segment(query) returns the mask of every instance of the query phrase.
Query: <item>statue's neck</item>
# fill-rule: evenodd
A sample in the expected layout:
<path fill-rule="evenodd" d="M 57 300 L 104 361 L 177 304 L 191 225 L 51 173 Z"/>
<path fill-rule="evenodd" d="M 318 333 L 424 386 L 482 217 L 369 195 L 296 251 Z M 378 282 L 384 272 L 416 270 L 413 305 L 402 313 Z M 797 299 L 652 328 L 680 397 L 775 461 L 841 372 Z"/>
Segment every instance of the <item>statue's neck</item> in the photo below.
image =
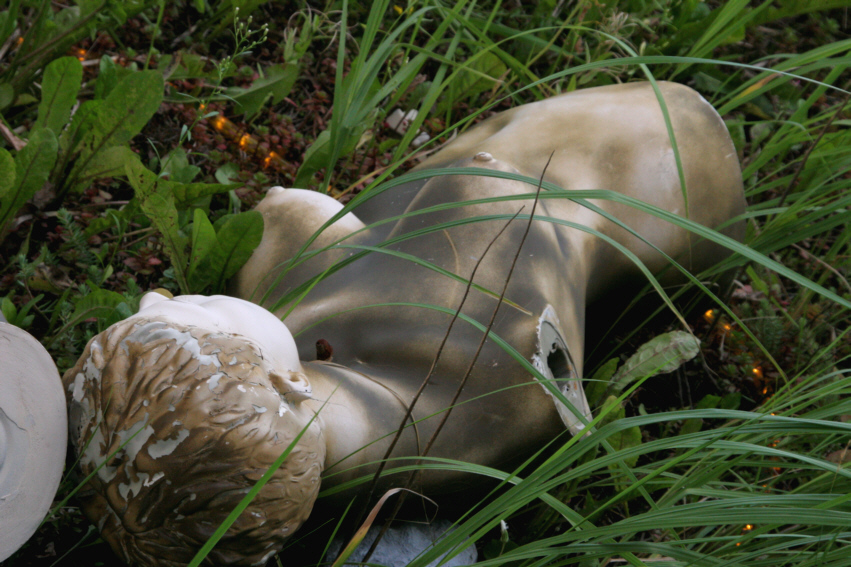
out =
<path fill-rule="evenodd" d="M 374 463 L 383 459 L 391 439 L 386 437 L 386 432 L 397 428 L 405 411 L 403 403 L 391 390 L 366 376 L 350 369 L 333 363 L 311 362 L 302 364 L 312 386 L 313 396 L 309 403 L 318 416 L 326 443 L 327 452 L 323 477 L 323 489 L 374 472 L 375 466 L 366 463 Z M 403 437 L 403 444 L 407 436 L 407 432 Z"/>

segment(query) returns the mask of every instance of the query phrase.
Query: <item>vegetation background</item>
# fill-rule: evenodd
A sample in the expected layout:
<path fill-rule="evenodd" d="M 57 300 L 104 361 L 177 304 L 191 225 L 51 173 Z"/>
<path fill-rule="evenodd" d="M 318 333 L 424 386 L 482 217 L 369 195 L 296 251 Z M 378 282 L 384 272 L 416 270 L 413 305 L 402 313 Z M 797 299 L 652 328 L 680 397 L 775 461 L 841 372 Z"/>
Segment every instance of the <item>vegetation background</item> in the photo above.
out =
<path fill-rule="evenodd" d="M 733 296 L 688 312 L 683 323 L 615 325 L 588 354 L 587 392 L 596 409 L 596 432 L 584 439 L 557 439 L 547 456 L 512 474 L 478 469 L 473 472 L 503 479 L 504 488 L 465 515 L 454 535 L 412 563 L 424 566 L 440 554 L 477 542 L 482 565 L 705 565 L 709 566 L 850 565 L 851 511 L 849 363 L 849 215 L 851 174 L 849 0 L 600 0 L 364 2 L 317 2 L 246 0 L 78 0 L 7 0 L 0 12 L 0 304 L 4 318 L 33 334 L 46 346 L 63 373 L 94 334 L 135 311 L 142 292 L 161 287 L 176 293 L 219 293 L 259 241 L 263 223 L 251 209 L 269 185 L 312 187 L 347 202 L 411 168 L 421 156 L 493 112 L 576 89 L 653 77 L 688 84 L 702 93 L 722 114 L 739 152 L 749 204 L 747 245 L 719 269 L 736 272 Z M 114 565 L 118 562 L 74 504 L 72 474 L 60 488 L 55 507 L 33 539 L 4 565 Z M 404 131 L 387 120 L 395 109 L 420 111 Z M 425 466 L 468 468 L 464 463 L 428 462 Z M 701 346 L 681 348 L 683 333 Z"/>

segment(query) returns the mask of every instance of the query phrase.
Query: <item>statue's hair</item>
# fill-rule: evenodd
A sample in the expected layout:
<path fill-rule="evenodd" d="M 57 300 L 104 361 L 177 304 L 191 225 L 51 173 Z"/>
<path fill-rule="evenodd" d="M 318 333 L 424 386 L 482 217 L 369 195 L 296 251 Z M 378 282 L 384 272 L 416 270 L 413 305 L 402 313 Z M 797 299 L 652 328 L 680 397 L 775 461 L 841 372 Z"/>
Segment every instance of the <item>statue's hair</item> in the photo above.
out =
<path fill-rule="evenodd" d="M 300 432 L 306 420 L 271 387 L 258 346 L 240 337 L 154 319 L 132 318 L 111 327 L 90 341 L 79 361 L 63 378 L 68 399 L 71 434 L 84 476 L 97 471 L 79 494 L 86 515 L 98 526 L 103 537 L 126 562 L 134 565 L 175 566 L 187 564 L 233 509 Z M 282 465 L 208 556 L 216 564 L 263 564 L 307 518 L 318 492 L 325 449 L 320 429 L 314 421 Z"/>

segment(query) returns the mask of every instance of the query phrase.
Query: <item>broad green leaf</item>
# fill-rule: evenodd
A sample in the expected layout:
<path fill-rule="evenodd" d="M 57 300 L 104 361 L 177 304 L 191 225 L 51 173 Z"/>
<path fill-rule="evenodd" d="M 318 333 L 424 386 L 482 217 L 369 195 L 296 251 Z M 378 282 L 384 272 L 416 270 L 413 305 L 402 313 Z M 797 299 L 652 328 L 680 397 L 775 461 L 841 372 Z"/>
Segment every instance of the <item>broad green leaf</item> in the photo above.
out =
<path fill-rule="evenodd" d="M 0 111 L 12 105 L 14 101 L 15 97 L 15 92 L 13 87 L 11 84 L 3 82 L 4 83 L 0 83 Z"/>
<path fill-rule="evenodd" d="M 720 402 L 719 407 L 722 409 L 732 410 L 736 410 L 740 407 L 741 403 L 742 396 L 741 392 L 731 392 L 723 397 Z"/>
<path fill-rule="evenodd" d="M 99 100 L 89 100 L 82 103 L 72 117 L 70 126 L 61 133 L 59 140 L 60 151 L 64 154 L 70 151 L 80 143 L 84 136 L 90 129 L 90 123 L 93 121 L 92 116 L 94 116 L 97 109 L 104 102 Z"/>
<path fill-rule="evenodd" d="M 269 98 L 273 104 L 277 104 L 289 94 L 299 75 L 299 65 L 275 65 L 264 70 L 266 77 L 255 80 L 250 88 L 242 88 L 234 87 L 227 89 L 226 94 L 235 100 L 238 105 L 237 111 L 243 113 L 249 117 L 257 113 Z"/>
<path fill-rule="evenodd" d="M 17 309 L 14 304 L 9 297 L 3 297 L 0 301 L 0 314 L 2 314 L 6 321 L 0 321 L 1 322 L 15 321 L 17 314 Z"/>
<path fill-rule="evenodd" d="M 641 445 L 641 431 L 636 425 L 628 428 L 618 431 L 608 437 L 608 442 L 615 451 L 620 451 L 630 449 Z M 606 414 L 604 418 L 600 421 L 599 427 L 621 420 L 625 418 L 625 410 L 622 404 L 618 400 L 616 396 L 612 395 L 607 398 L 600 412 Z M 638 460 L 638 455 L 623 458 L 623 463 L 628 467 L 634 467 Z M 617 473 L 619 468 L 619 464 L 609 464 L 608 467 L 613 473 Z M 626 483 L 618 481 L 616 487 L 620 492 L 627 487 Z"/>
<path fill-rule="evenodd" d="M 147 123 L 158 109 L 163 98 L 164 82 L 161 74 L 157 71 L 142 71 L 129 75 L 119 82 L 97 110 L 99 120 L 94 129 L 97 137 L 109 145 L 118 145 L 129 142 Z"/>
<path fill-rule="evenodd" d="M 185 250 L 189 240 L 179 232 L 178 213 L 171 184 L 146 168 L 138 159 L 129 160 L 125 165 L 125 172 L 131 185 L 134 189 L 142 211 L 150 220 L 162 236 L 164 248 L 172 263 L 178 283 L 183 293 L 188 293 L 188 284 L 185 276 L 187 267 Z"/>
<path fill-rule="evenodd" d="M 640 347 L 634 355 L 629 358 L 612 378 L 612 384 L 616 391 L 620 391 L 634 380 L 663 373 L 671 372 L 697 355 L 699 351 L 699 340 L 689 333 L 681 331 L 673 331 L 656 337 Z"/>
<path fill-rule="evenodd" d="M 0 203 L 2 203 L 5 194 L 13 188 L 16 176 L 16 169 L 14 161 L 11 155 L 7 150 L 0 148 Z"/>
<path fill-rule="evenodd" d="M 256 211 L 246 211 L 230 217 L 223 223 L 217 233 L 218 246 L 207 256 L 208 261 L 202 261 L 199 269 L 203 270 L 209 268 L 214 276 L 214 292 L 222 291 L 226 280 L 232 277 L 247 262 L 255 248 L 260 244 L 263 232 L 263 221 L 262 214 Z"/>
<path fill-rule="evenodd" d="M 28 93 L 24 92 L 17 95 L 13 101 L 12 106 L 28 106 L 39 101 L 35 96 Z"/>
<path fill-rule="evenodd" d="M 94 317 L 100 319 L 110 318 L 114 313 L 116 308 L 122 303 L 126 303 L 127 299 L 121 294 L 113 291 L 102 289 L 98 289 L 76 301 L 74 311 L 69 320 L 75 324 Z"/>
<path fill-rule="evenodd" d="M 208 218 L 206 213 L 201 209 L 195 209 L 193 219 L 188 279 L 193 292 L 201 292 L 210 280 L 212 275 L 203 270 L 198 270 L 202 261 L 218 247 L 218 242 L 215 230 Z"/>
<path fill-rule="evenodd" d="M 84 236 L 88 238 L 110 228 L 116 224 L 115 217 L 110 214 L 110 216 L 102 217 L 98 217 L 92 220 L 83 232 Z"/>
<path fill-rule="evenodd" d="M 717 408 L 722 399 L 719 395 L 708 394 L 695 405 L 695 409 L 710 409 Z M 702 429 L 703 421 L 701 418 L 692 418 L 684 421 L 683 425 L 680 431 L 682 435 L 698 432 Z"/>
<path fill-rule="evenodd" d="M 326 129 L 319 134 L 314 142 L 305 152 L 303 162 L 298 171 L 295 179 L 293 183 L 293 187 L 304 188 L 309 187 L 313 174 L 326 165 L 331 153 L 331 134 L 330 130 Z"/>
<path fill-rule="evenodd" d="M 200 172 L 200 168 L 189 163 L 187 155 L 184 149 L 178 147 L 170 152 L 163 161 L 163 172 L 170 181 L 182 183 L 190 183 Z"/>
<path fill-rule="evenodd" d="M 238 166 L 232 162 L 228 162 L 217 169 L 215 173 L 215 177 L 218 182 L 222 184 L 229 184 L 235 182 L 238 177 L 240 170 Z"/>
<path fill-rule="evenodd" d="M 152 70 L 133 73 L 121 80 L 104 100 L 94 107 L 80 128 L 84 129 L 77 171 L 84 170 L 99 152 L 109 147 L 125 144 L 141 131 L 159 107 L 163 97 L 164 82 L 161 73 Z"/>
<path fill-rule="evenodd" d="M 57 158 L 57 138 L 51 130 L 44 128 L 39 128 L 33 130 L 26 146 L 18 152 L 15 161 L 16 177 L 15 182 L 11 190 L 7 191 L 0 202 L 0 230 L 4 227 L 13 214 L 39 190 L 44 186 Z"/>
<path fill-rule="evenodd" d="M 205 57 L 186 51 L 178 51 L 174 56 L 170 54 L 163 54 L 160 59 L 159 64 L 160 69 L 170 69 L 169 80 L 179 80 L 203 78 L 217 79 L 217 72 L 214 70 L 206 70 L 207 61 Z"/>
<path fill-rule="evenodd" d="M 599 403 L 609 386 L 612 377 L 616 372 L 619 362 L 619 358 L 614 358 L 609 360 L 599 367 L 590 380 L 588 379 L 584 380 L 584 389 L 589 406 L 593 408 Z"/>
<path fill-rule="evenodd" d="M 308 187 L 314 174 L 320 169 L 327 166 L 334 150 L 331 129 L 325 129 L 317 138 L 305 153 L 303 162 L 297 173 L 294 183 L 294 187 Z M 377 114 L 373 111 L 367 119 L 354 125 L 340 125 L 340 135 L 342 139 L 341 147 L 337 157 L 343 157 L 349 154 L 355 149 L 366 130 L 372 126 Z"/>
<path fill-rule="evenodd" d="M 118 78 L 117 67 L 109 55 L 103 55 L 99 63 L 99 74 L 95 84 L 95 99 L 106 99 L 118 83 Z"/>
<path fill-rule="evenodd" d="M 74 189 L 81 190 L 90 184 L 92 180 L 108 177 L 115 177 L 125 175 L 125 164 L 129 161 L 134 160 L 138 160 L 138 156 L 127 146 L 114 146 L 104 150 L 99 154 L 98 159 L 91 162 L 88 167 L 79 174 Z"/>
<path fill-rule="evenodd" d="M 228 184 L 206 183 L 188 183 L 168 182 L 170 188 L 176 204 L 179 208 L 186 208 L 199 198 L 227 192 L 240 186 L 234 183 Z"/>
<path fill-rule="evenodd" d="M 69 121 L 72 109 L 77 100 L 77 95 L 81 86 L 83 69 L 79 60 L 75 57 L 68 56 L 57 59 L 46 67 L 42 84 L 42 98 L 35 127 L 45 127 L 51 130 L 58 136 Z"/>
<path fill-rule="evenodd" d="M 680 430 L 680 434 L 685 435 L 698 432 L 702 429 L 703 424 L 703 420 L 698 418 L 694 418 L 685 421 L 681 429 Z"/>
<path fill-rule="evenodd" d="M 9 296 L 3 297 L 0 301 L 0 322 L 7 322 L 27 331 L 34 319 L 34 315 L 29 314 L 35 305 L 44 298 L 44 294 L 39 294 L 19 309 L 14 304 Z"/>

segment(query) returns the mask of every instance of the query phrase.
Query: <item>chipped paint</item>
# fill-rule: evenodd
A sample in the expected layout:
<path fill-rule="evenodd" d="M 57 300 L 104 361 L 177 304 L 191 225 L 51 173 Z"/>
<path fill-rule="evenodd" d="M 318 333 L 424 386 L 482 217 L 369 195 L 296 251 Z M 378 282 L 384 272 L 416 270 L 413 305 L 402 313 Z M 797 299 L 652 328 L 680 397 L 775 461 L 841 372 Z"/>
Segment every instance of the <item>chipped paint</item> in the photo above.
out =
<path fill-rule="evenodd" d="M 158 472 L 148 480 L 144 481 L 143 485 L 146 487 L 152 486 L 153 484 L 165 476 L 163 472 Z"/>
<path fill-rule="evenodd" d="M 166 439 L 160 440 L 148 446 L 148 453 L 154 460 L 164 456 L 170 455 L 183 441 L 189 437 L 190 433 L 188 429 L 181 429 L 175 439 Z M 176 421 L 173 425 L 180 425 L 180 421 Z"/>
<path fill-rule="evenodd" d="M 80 458 L 81 466 L 95 468 L 108 456 L 101 451 L 106 449 L 105 439 L 101 428 L 97 427 L 91 435 L 91 439 L 88 443 L 83 454 Z M 115 478 L 117 471 L 117 467 L 104 464 L 103 466 L 98 469 L 97 475 L 99 479 L 105 483 L 111 482 Z"/>
<path fill-rule="evenodd" d="M 147 486 L 146 483 L 150 477 L 149 473 L 140 472 L 136 474 L 137 480 L 133 481 L 128 484 L 121 483 L 118 487 L 118 492 L 125 501 L 132 497 L 140 494 L 143 486 Z"/>
<path fill-rule="evenodd" d="M 215 388 L 218 387 L 219 380 L 223 377 L 223 373 L 216 373 L 211 376 L 207 381 L 208 387 L 210 391 L 215 393 Z"/>
<path fill-rule="evenodd" d="M 201 342 L 188 331 L 182 331 L 169 327 L 167 322 L 159 321 L 149 321 L 139 324 L 121 343 L 136 342 L 143 344 L 160 340 L 174 340 L 177 344 L 188 352 L 202 365 L 214 365 L 217 369 L 222 366 L 216 352 L 206 355 L 201 353 Z"/>
<path fill-rule="evenodd" d="M 117 433 L 120 443 L 124 447 L 123 451 L 127 456 L 129 462 L 133 462 L 143 447 L 154 433 L 154 429 L 150 425 L 146 425 L 148 421 L 148 414 L 146 413 L 140 420 L 135 423 L 128 429 Z"/>
<path fill-rule="evenodd" d="M 242 418 L 236 421 L 229 424 L 227 428 L 228 432 L 229 431 L 244 424 L 248 419 L 248 417 L 242 417 Z"/>
<path fill-rule="evenodd" d="M 72 395 L 72 399 L 76 402 L 80 402 L 82 400 L 84 392 L 83 391 L 83 384 L 86 376 L 82 373 L 78 373 L 75 378 L 73 385 Z"/>

